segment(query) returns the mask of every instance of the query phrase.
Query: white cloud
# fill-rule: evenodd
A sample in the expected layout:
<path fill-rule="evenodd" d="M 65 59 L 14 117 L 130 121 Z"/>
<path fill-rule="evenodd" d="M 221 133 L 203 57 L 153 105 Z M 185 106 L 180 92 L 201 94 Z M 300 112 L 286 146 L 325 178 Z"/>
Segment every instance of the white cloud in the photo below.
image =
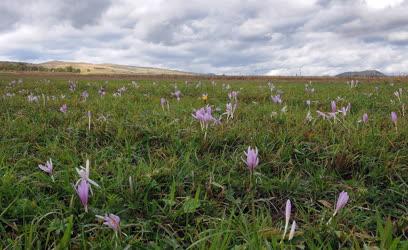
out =
<path fill-rule="evenodd" d="M 104 62 L 145 66 L 154 66 L 206 73 L 235 74 L 294 74 L 312 75 L 335 74 L 343 71 L 363 69 L 378 69 L 388 73 L 398 73 L 406 70 L 408 54 L 408 35 L 406 31 L 408 24 L 408 1 L 320 0 L 297 1 L 293 0 L 268 0 L 264 1 L 242 0 L 209 1 L 157 0 L 147 1 L 137 0 L 90 0 L 86 1 L 74 0 L 63 1 L 43 0 L 36 1 L 4 0 L 0 4 L 0 58 L 5 60 L 45 61 L 54 59 L 95 62 L 100 64 Z"/>

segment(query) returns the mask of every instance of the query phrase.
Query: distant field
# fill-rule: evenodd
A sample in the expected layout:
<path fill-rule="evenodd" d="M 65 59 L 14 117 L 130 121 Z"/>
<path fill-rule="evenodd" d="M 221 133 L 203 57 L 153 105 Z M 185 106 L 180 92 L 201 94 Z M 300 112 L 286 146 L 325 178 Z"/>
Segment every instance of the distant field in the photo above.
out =
<path fill-rule="evenodd" d="M 149 74 L 156 74 L 179 75 L 192 75 L 191 73 L 173 70 L 163 69 L 159 68 L 141 67 L 121 65 L 111 64 L 102 64 L 80 63 L 72 62 L 56 61 L 52 61 L 46 63 L 38 64 L 46 68 L 65 68 L 70 66 L 76 69 L 80 69 L 81 74 L 108 74 L 112 75 L 117 74 L 121 75 L 126 74 L 140 74 L 144 75 Z"/>
<path fill-rule="evenodd" d="M 408 163 L 407 78 L 384 78 L 360 79 L 358 84 L 345 84 L 352 79 L 328 78 L 209 77 L 199 76 L 107 76 L 103 75 L 77 76 L 66 74 L 0 74 L 0 242 L 3 249 L 126 249 L 362 249 L 367 246 L 382 249 L 408 249 Z M 90 178 L 100 186 L 93 186 L 87 205 L 87 212 L 74 187 L 80 177 L 75 169 L 85 165 L 87 158 L 90 162 Z M 201 127 L 194 111 L 207 106 L 213 108 L 207 131 Z M 248 167 L 245 153 L 249 146 L 259 150 L 259 163 L 252 172 Z M 119 231 L 103 224 L 96 216 L 111 213 L 120 217 Z M 350 198 L 333 216 L 339 195 L 344 190 Z M 291 200 L 290 218 L 287 232 L 284 237 L 286 200 Z M 53 165 L 52 176 L 37 167 L 51 158 Z M 232 118 L 226 114 L 226 103 L 237 104 Z M 294 219 L 298 226 L 289 241 L 289 230 Z M 397 120 L 391 121 L 391 112 L 395 112 Z M 233 90 L 238 93 L 235 101 Z M 369 118 L 363 121 L 365 112 Z M 337 105 L 333 110 L 332 101 Z"/>

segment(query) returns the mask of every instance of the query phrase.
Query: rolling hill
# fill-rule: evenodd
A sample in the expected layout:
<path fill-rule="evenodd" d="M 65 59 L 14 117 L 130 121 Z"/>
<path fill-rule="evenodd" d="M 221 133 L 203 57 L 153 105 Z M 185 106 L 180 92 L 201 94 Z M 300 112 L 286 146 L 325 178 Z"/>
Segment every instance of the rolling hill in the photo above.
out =
<path fill-rule="evenodd" d="M 135 74 L 152 74 L 181 75 L 193 75 L 193 73 L 185 72 L 181 71 L 158 68 L 148 67 L 140 67 L 123 65 L 111 64 L 96 64 L 77 62 L 53 61 L 42 63 L 41 62 L 40 66 L 51 69 L 52 68 L 65 68 L 70 66 L 76 69 L 80 69 L 82 74 L 124 74 L 128 75 Z"/>
<path fill-rule="evenodd" d="M 363 71 L 358 71 L 346 72 L 336 75 L 336 77 L 385 77 L 386 75 L 376 70 L 367 70 Z"/>

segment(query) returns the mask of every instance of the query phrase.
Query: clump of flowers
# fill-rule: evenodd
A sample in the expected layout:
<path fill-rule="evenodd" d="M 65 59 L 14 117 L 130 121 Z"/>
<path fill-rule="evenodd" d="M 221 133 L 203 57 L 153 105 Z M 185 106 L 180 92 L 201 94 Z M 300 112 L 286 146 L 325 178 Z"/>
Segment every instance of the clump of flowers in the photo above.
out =
<path fill-rule="evenodd" d="M 276 104 L 282 104 L 283 101 L 282 100 L 280 95 L 278 94 L 279 95 L 271 96 L 272 101 Z"/>
<path fill-rule="evenodd" d="M 219 123 L 220 121 L 213 117 L 212 113 L 212 109 L 211 106 L 207 105 L 208 106 L 199 109 L 195 111 L 192 115 L 194 118 L 200 122 L 201 130 L 206 132 L 205 133 L 204 138 L 206 138 L 208 127 L 211 122 L 215 123 Z"/>
<path fill-rule="evenodd" d="M 227 120 L 232 119 L 234 118 L 234 114 L 236 110 L 237 106 L 237 104 L 236 103 L 232 104 L 234 103 L 227 103 L 226 106 L 226 112 L 223 114 L 227 115 Z"/>
<path fill-rule="evenodd" d="M 180 101 L 181 93 L 181 91 L 176 89 L 175 92 L 172 93 L 172 95 L 178 100 L 176 101 Z"/>
<path fill-rule="evenodd" d="M 65 113 L 69 110 L 68 109 L 67 104 L 63 104 L 60 108 L 60 112 Z"/>
<path fill-rule="evenodd" d="M 113 230 L 117 233 L 120 232 L 120 217 L 114 214 L 105 215 L 107 214 L 103 215 L 105 216 L 96 215 L 97 218 L 102 220 L 104 221 L 103 224 L 107 226 Z"/>
<path fill-rule="evenodd" d="M 237 91 L 232 91 L 228 93 L 228 97 L 231 102 L 236 102 L 239 100 L 237 100 L 239 92 Z"/>

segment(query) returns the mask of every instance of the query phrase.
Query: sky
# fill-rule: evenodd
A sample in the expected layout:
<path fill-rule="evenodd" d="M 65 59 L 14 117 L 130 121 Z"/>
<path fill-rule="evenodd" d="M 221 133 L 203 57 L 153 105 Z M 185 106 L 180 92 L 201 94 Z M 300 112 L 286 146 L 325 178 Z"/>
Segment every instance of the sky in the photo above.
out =
<path fill-rule="evenodd" d="M 346 71 L 376 69 L 388 74 L 408 74 L 408 0 L 201 0 L 0 0 L 0 60 L 38 62 L 57 60 L 97 63 L 104 63 L 167 68 L 199 73 L 208 73 L 236 75 L 332 75 Z"/>

